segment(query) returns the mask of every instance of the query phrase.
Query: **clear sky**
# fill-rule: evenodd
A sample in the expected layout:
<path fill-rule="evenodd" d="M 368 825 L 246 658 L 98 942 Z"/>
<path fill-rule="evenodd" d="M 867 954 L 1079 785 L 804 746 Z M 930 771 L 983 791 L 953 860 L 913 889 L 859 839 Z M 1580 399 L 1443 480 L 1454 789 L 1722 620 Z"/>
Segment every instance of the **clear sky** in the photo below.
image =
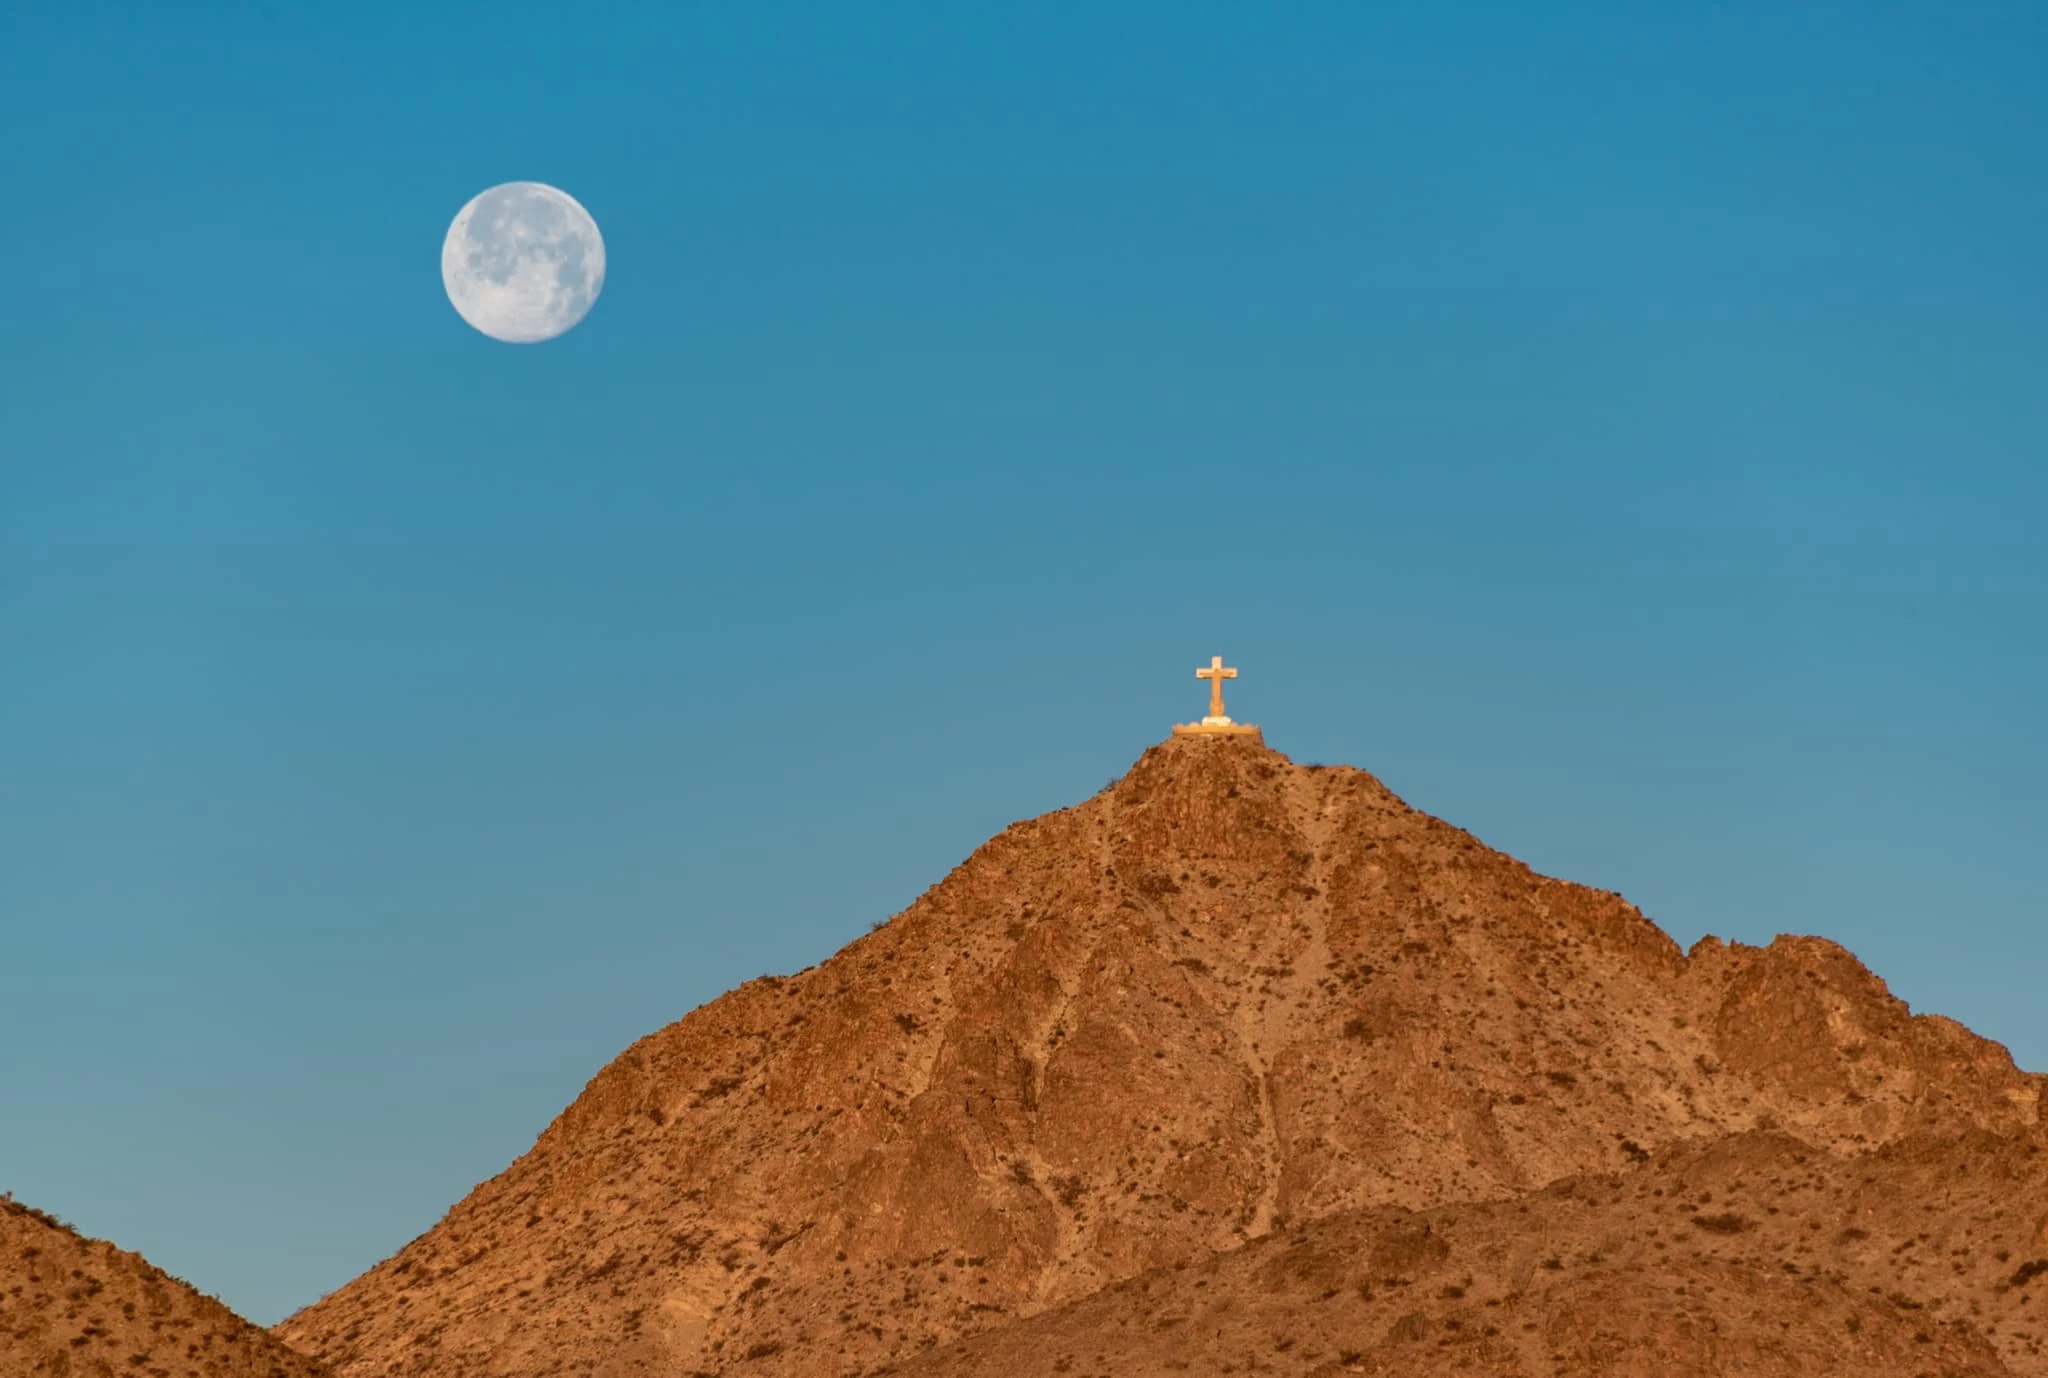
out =
<path fill-rule="evenodd" d="M 1218 651 L 1242 668 L 1230 705 L 1298 761 L 1347 762 L 1543 870 L 1622 891 L 1681 940 L 1813 931 L 1844 941 L 1918 1008 L 1954 1015 L 2048 1070 L 2043 689 L 2048 621 L 2048 6 L 2013 3 L 828 5 L 95 4 L 28 0 L 0 28 L 0 1187 L 135 1249 L 267 1323 L 385 1257 L 513 1156 L 625 1044 L 754 974 L 806 967 L 904 904 L 1003 824 L 1087 796 L 1205 701 L 1191 670 Z M 439 284 L 440 238 L 465 200 L 512 178 L 561 186 L 603 226 L 610 276 L 590 318 L 549 345 L 499 345 L 462 324 Z"/>

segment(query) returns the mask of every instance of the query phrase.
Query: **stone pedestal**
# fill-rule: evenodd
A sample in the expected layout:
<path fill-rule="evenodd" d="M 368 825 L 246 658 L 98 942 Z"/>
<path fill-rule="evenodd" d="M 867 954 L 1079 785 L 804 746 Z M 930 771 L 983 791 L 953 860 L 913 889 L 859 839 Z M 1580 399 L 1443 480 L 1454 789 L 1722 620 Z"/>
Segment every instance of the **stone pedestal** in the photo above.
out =
<path fill-rule="evenodd" d="M 1226 717 L 1206 717 L 1197 723 L 1177 724 L 1171 729 L 1174 736 L 1243 736 L 1263 739 L 1261 729 L 1255 725 L 1237 723 Z"/>

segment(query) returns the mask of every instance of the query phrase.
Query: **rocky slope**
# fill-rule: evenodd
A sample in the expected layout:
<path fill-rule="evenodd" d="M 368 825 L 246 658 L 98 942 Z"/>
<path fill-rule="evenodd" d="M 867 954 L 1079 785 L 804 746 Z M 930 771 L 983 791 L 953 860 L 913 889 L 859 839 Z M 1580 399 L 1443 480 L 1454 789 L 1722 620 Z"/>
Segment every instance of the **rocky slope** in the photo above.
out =
<path fill-rule="evenodd" d="M 107 1242 L 87 1239 L 46 1214 L 6 1199 L 0 1201 L 0 1376 L 16 1378 L 325 1378 L 325 1370 L 190 1286 Z"/>
<path fill-rule="evenodd" d="M 1413 1212 L 1384 1207 L 1341 1212 L 1267 1236 L 1188 1268 L 1158 1270 L 1080 1301 L 903 1363 L 897 1371 L 918 1378 L 1031 1378 L 1062 1373 L 1132 1378 L 1200 1371 L 1438 1375 L 1644 1374 L 1646 1378 L 1714 1378 L 1726 1374 L 1996 1374 L 2041 1372 L 2048 1331 L 2048 1156 L 2037 1143 L 1976 1134 L 1955 1140 L 1914 1136 L 1867 1155 L 1837 1156 L 1773 1132 L 1684 1143 L 1620 1172 L 1579 1175 L 1514 1198 Z"/>
<path fill-rule="evenodd" d="M 1821 1155 L 1853 1155 L 1916 1136 L 1978 1133 L 2004 1144 L 2037 1132 L 2042 1081 L 1951 1020 L 1914 1017 L 1844 950 L 1816 938 L 1782 938 L 1762 950 L 1705 940 L 1687 955 L 1619 896 L 1544 877 L 1403 803 L 1361 770 L 1297 766 L 1252 740 L 1191 738 L 1156 745 L 1115 785 L 1080 805 L 1010 827 L 883 928 L 797 976 L 754 981 L 638 1043 L 605 1068 L 527 1153 L 398 1254 L 278 1329 L 344 1375 L 845 1374 L 937 1361 L 946 1343 L 1043 1317 L 1153 1269 L 1222 1268 L 1311 1221 L 1336 1229 L 1374 1209 L 1426 1212 L 1524 1196 L 1560 1178 L 1618 1172 L 1688 1144 L 1754 1130 L 1788 1134 Z M 1992 1362 L 1980 1340 L 1944 1331 L 1934 1339 L 1957 1364 Z M 1856 1312 L 1874 1344 L 1895 1340 L 1883 1314 Z M 1262 1365 L 1311 1372 L 1290 1350 Z M 1588 1316 L 1614 1303 L 1584 1291 Z"/>

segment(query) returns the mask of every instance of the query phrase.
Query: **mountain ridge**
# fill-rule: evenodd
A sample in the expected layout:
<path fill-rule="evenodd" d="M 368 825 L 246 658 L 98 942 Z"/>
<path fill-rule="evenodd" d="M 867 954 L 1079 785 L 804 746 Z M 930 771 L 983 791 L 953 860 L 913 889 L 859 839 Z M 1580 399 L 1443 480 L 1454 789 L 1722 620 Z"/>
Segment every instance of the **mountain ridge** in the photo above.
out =
<path fill-rule="evenodd" d="M 2037 1141 L 1911 1135 L 1866 1155 L 1832 1156 L 1777 1131 L 1687 1141 L 1614 1173 L 1574 1175 L 1517 1197 L 1446 1205 L 1422 1212 L 1382 1206 L 1339 1212 L 1253 1240 L 1183 1269 L 1158 1269 L 1016 1324 L 980 1333 L 883 1371 L 927 1378 L 1023 1378 L 1062 1373 L 1139 1378 L 1185 1372 L 1198 1351 L 1208 1371 L 1410 1374 L 1638 1373 L 1648 1375 L 1828 1372 L 1997 1375 L 2042 1371 L 2043 1336 L 2033 1327 L 2031 1284 L 2048 1274 L 2048 1212 L 2001 1212 L 2000 1198 L 2048 1202 L 2048 1155 Z M 1927 1196 L 1952 1184 L 1966 1165 L 1978 1191 L 1941 1201 L 1945 1230 L 1921 1233 Z"/>
<path fill-rule="evenodd" d="M 0 1373 L 10 1378 L 116 1378 L 328 1378 L 326 1370 L 183 1281 L 110 1242 L 84 1237 L 64 1221 L 8 1197 L 0 1197 Z"/>
<path fill-rule="evenodd" d="M 1762 1130 L 1795 1135 L 1818 1151 L 1850 1155 L 1917 1132 L 2032 1132 L 2044 1082 L 1953 1020 L 1913 1015 L 1846 951 L 1822 938 L 1782 937 L 1761 949 L 1704 938 L 1687 953 L 1620 896 L 1537 874 L 1348 767 L 1298 766 L 1254 740 L 1174 737 L 1147 750 L 1125 775 L 1087 801 L 1006 827 L 885 925 L 803 972 L 751 981 L 635 1043 L 600 1071 L 527 1152 L 393 1257 L 276 1328 L 343 1374 L 863 1373 L 1064 1306 L 1156 1269 L 1189 1266 L 1301 1222 L 1371 1207 L 1423 1210 L 1515 1196 L 1574 1175 L 1626 1168 L 1684 1141 Z"/>

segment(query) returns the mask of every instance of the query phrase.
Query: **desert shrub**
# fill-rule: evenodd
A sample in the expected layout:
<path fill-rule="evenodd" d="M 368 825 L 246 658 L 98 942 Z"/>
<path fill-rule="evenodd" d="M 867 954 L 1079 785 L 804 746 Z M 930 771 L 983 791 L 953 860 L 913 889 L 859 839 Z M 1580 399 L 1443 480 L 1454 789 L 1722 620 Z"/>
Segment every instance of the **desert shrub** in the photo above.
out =
<path fill-rule="evenodd" d="M 1706 1232 L 1722 1234 L 1735 1234 L 1754 1227 L 1754 1222 L 1734 1212 L 1724 1212 L 1711 1215 L 1694 1215 L 1690 1222 L 1697 1228 Z"/>

